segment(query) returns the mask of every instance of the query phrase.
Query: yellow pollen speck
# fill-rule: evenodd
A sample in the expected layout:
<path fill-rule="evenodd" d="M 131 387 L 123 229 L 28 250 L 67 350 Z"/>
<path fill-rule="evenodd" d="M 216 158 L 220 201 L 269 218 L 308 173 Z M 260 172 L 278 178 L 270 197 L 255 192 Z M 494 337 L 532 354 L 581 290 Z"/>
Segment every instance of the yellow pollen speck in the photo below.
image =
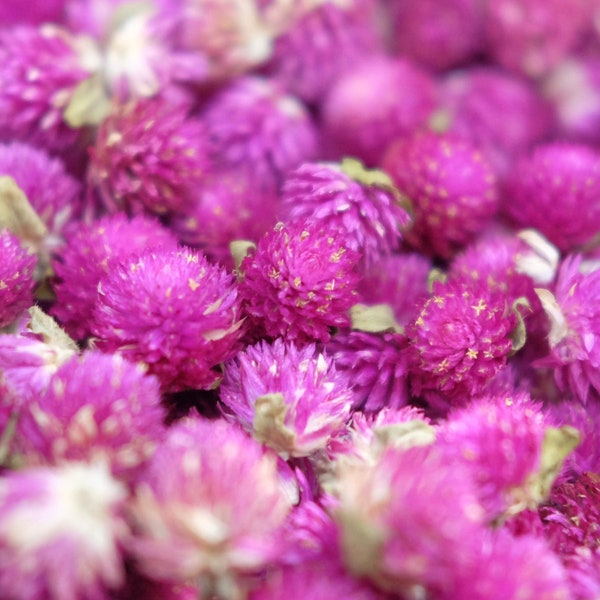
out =
<path fill-rule="evenodd" d="M 475 350 L 471 348 L 469 348 L 467 352 L 467 357 L 472 359 L 476 359 L 478 355 L 478 352 Z"/>
<path fill-rule="evenodd" d="M 424 322 L 422 317 L 420 316 L 416 319 L 415 324 L 415 325 L 419 326 L 423 326 Z"/>
<path fill-rule="evenodd" d="M 493 359 L 494 357 L 493 353 L 489 350 L 484 352 L 484 357 L 489 359 Z"/>
<path fill-rule="evenodd" d="M 441 372 L 445 371 L 449 367 L 449 363 L 448 359 L 444 358 L 441 363 L 440 363 L 436 369 L 436 372 Z"/>
<path fill-rule="evenodd" d="M 440 296 L 434 296 L 432 299 L 434 303 L 438 305 L 439 306 L 443 306 L 445 302 L 445 298 Z"/>
<path fill-rule="evenodd" d="M 294 286 L 298 287 L 300 286 L 302 282 L 301 277 L 297 276 L 298 277 L 295 277 L 293 281 L 294 285 Z"/>
<path fill-rule="evenodd" d="M 340 248 L 330 256 L 330 262 L 333 262 L 338 263 L 341 257 L 345 252 L 344 248 Z"/>
<path fill-rule="evenodd" d="M 277 279 L 280 275 L 280 272 L 273 267 L 272 267 L 269 272 L 268 274 L 269 278 Z"/>
<path fill-rule="evenodd" d="M 487 306 L 483 299 L 480 299 L 477 305 L 472 305 L 471 308 L 473 308 L 478 316 L 479 316 L 481 312 L 487 308 Z"/>
<path fill-rule="evenodd" d="M 310 234 L 308 231 L 305 230 L 301 232 L 300 239 L 302 241 L 308 238 Z"/>
<path fill-rule="evenodd" d="M 188 284 L 191 290 L 194 291 L 200 286 L 200 283 L 191 278 L 188 280 Z"/>

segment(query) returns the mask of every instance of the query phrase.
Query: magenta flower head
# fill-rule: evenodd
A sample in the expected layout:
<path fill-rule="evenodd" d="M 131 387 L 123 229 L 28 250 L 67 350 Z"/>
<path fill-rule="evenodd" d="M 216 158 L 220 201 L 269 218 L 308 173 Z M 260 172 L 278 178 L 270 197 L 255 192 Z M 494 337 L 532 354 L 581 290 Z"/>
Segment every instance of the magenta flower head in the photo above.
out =
<path fill-rule="evenodd" d="M 406 209 L 401 206 L 401 198 L 388 176 L 382 172 L 366 170 L 360 162 L 346 158 L 341 164 L 331 163 L 307 163 L 292 171 L 285 180 L 282 191 L 283 212 L 287 215 L 285 220 L 301 220 L 312 221 L 327 229 L 337 229 L 349 248 L 362 254 L 367 266 L 371 266 L 383 255 L 388 255 L 399 248 L 402 237 L 401 231 L 409 225 L 411 219 Z"/>
<path fill-rule="evenodd" d="M 97 60 L 92 49 L 86 47 L 87 42 L 81 38 L 77 38 L 59 26 L 47 24 L 39 27 L 25 26 L 4 29 L 0 35 L 0 122 L 0 138 L 4 140 L 21 140 L 52 151 L 65 150 L 77 140 L 80 134 L 78 130 L 70 127 L 65 120 L 64 114 L 78 85 L 89 77 Z"/>
<path fill-rule="evenodd" d="M 514 349 L 511 336 L 517 325 L 517 318 L 502 294 L 491 292 L 485 284 L 461 280 L 446 283 L 435 282 L 432 294 L 423 304 L 417 317 L 407 328 L 411 358 L 411 383 L 416 394 L 423 394 L 432 403 L 439 394 L 452 404 L 459 405 L 467 403 L 473 395 L 481 394 L 488 382 L 506 365 L 508 355 Z"/>
<path fill-rule="evenodd" d="M 231 358 L 237 350 L 243 330 L 236 281 L 223 268 L 209 263 L 203 254 L 186 249 L 157 249 L 132 257 L 115 267 L 99 284 L 92 331 L 95 336 L 95 347 L 106 352 L 118 352 L 131 361 L 145 363 L 150 373 L 158 377 L 163 391 L 173 392 L 188 389 L 208 389 L 217 385 L 221 378 L 220 363 Z"/>
<path fill-rule="evenodd" d="M 83 339 L 89 335 L 94 305 L 96 304 L 98 282 L 118 264 L 130 256 L 149 250 L 164 247 L 176 248 L 177 241 L 173 234 L 154 219 L 142 215 L 129 219 L 124 214 L 110 215 L 90 224 L 79 223 L 65 231 L 65 244 L 56 250 L 52 263 L 52 267 L 56 276 L 52 283 L 57 300 L 50 311 L 74 339 Z"/>
<path fill-rule="evenodd" d="M 450 467 L 442 454 L 433 447 L 414 447 L 407 450 L 387 448 L 374 465 L 363 463 L 341 463 L 338 475 L 339 505 L 334 511 L 334 517 L 339 522 L 345 564 L 356 576 L 368 576 L 380 587 L 398 592 L 408 592 L 416 586 L 423 587 L 436 598 L 436 591 L 447 589 L 472 561 L 483 531 L 483 512 L 477 501 L 468 473 L 457 466 Z"/>
<path fill-rule="evenodd" d="M 268 76 L 280 82 L 286 89 L 306 102 L 318 104 L 335 81 L 381 50 L 381 46 L 375 21 L 375 2 L 371 0 L 351 0 L 343 3 L 327 1 L 312 3 L 308 2 L 303 14 L 281 35 L 275 40 L 272 55 L 264 70 Z"/>
<path fill-rule="evenodd" d="M 19 421 L 17 434 L 27 452 L 50 464 L 59 464 L 69 460 L 91 463 L 102 461 L 108 464 L 116 476 L 129 478 L 140 470 L 162 438 L 165 430 L 163 423 L 164 413 L 160 403 L 161 399 L 158 381 L 154 377 L 147 375 L 143 366 L 130 363 L 118 355 L 111 356 L 91 351 L 75 357 L 62 365 L 51 379 L 46 390 L 24 407 Z"/>
<path fill-rule="evenodd" d="M 120 548 L 126 529 L 121 513 L 127 493 L 124 486 L 112 478 L 104 466 L 72 463 L 55 468 L 36 468 L 10 473 L 0 478 L 0 585 L 3 597 L 24 600 L 74 600 L 78 598 L 109 599 L 111 590 L 117 589 L 125 581 Z"/>
<path fill-rule="evenodd" d="M 240 294 L 243 300 L 245 313 L 258 331 L 263 330 L 266 335 L 273 338 L 282 336 L 291 341 L 329 341 L 332 327 L 346 327 L 350 325 L 349 309 L 356 301 L 356 288 L 358 277 L 355 268 L 360 255 L 347 247 L 338 231 L 324 231 L 318 223 L 293 222 L 287 225 L 279 223 L 259 241 L 256 250 L 245 257 L 240 267 L 244 279 L 240 282 Z"/>
<path fill-rule="evenodd" d="M 476 0 L 451 0 L 440 3 L 435 0 L 393 0 L 389 3 L 391 12 L 394 49 L 400 54 L 408 57 L 418 63 L 437 70 L 443 70 L 455 67 L 467 61 L 482 49 L 483 41 L 483 6 Z"/>
<path fill-rule="evenodd" d="M 554 368 L 554 379 L 561 390 L 568 390 L 580 401 L 585 403 L 591 394 L 597 395 L 600 391 L 600 376 L 598 370 L 600 366 L 600 270 L 585 274 L 580 273 L 581 257 L 573 254 L 564 260 L 559 271 L 553 294 L 550 290 L 542 288 L 536 290 L 550 322 L 551 328 L 548 336 L 549 352 L 548 356 L 540 362 L 540 366 L 549 366 Z"/>
<path fill-rule="evenodd" d="M 156 97 L 115 106 L 114 110 L 100 126 L 95 144 L 90 150 L 90 164 L 88 174 L 88 184 L 109 211 L 114 212 L 122 210 L 135 214 L 146 212 L 161 215 L 168 215 L 192 204 L 195 200 L 210 163 L 207 156 L 206 135 L 200 120 L 187 117 L 187 106 L 180 102 L 172 102 Z"/>
<path fill-rule="evenodd" d="M 378 165 L 386 148 L 397 138 L 425 125 L 437 105 L 437 88 L 434 78 L 426 71 L 406 58 L 387 58 L 382 57 L 362 63 L 338 79 L 333 85 L 323 103 L 323 122 L 325 143 L 334 157 L 355 156 L 369 165 Z"/>
<path fill-rule="evenodd" d="M 497 181 L 491 166 L 478 148 L 472 142 L 449 134 L 441 135 L 429 132 L 421 132 L 398 140 L 390 146 L 384 157 L 382 166 L 390 175 L 399 191 L 410 200 L 414 214 L 414 225 L 406 237 L 413 246 L 427 254 L 445 259 L 450 258 L 486 227 L 496 212 L 498 204 Z"/>
<path fill-rule="evenodd" d="M 12 177 L 21 189 L 40 218 L 52 234 L 60 235 L 65 225 L 79 216 L 80 208 L 80 183 L 67 173 L 63 164 L 59 159 L 50 157 L 45 151 L 27 144 L 15 142 L 10 144 L 0 145 L 0 174 Z"/>
<path fill-rule="evenodd" d="M 46 2 L 29 6 L 25 5 L 19 0 L 5 0 L 0 7 L 0 22 L 6 27 L 22 24 L 40 25 L 44 23 L 62 21 L 64 14 L 64 6 L 67 0 L 49 0 Z"/>
<path fill-rule="evenodd" d="M 276 557 L 280 550 L 276 543 L 277 533 L 290 509 L 289 501 L 281 489 L 278 478 L 276 454 L 268 452 L 238 428 L 221 421 L 206 421 L 198 419 L 180 422 L 172 427 L 165 442 L 156 451 L 144 480 L 137 488 L 131 510 L 134 535 L 131 546 L 138 568 L 152 579 L 178 581 L 189 579 L 212 581 L 217 591 L 231 592 L 238 574 L 260 570 Z"/>
<path fill-rule="evenodd" d="M 531 153 L 517 162 L 507 183 L 503 209 L 512 221 L 519 226 L 536 228 L 562 251 L 567 252 L 594 239 L 600 226 L 600 152 L 591 146 L 556 142 L 539 146 Z M 585 213 L 585 219 L 580 218 Z"/>
<path fill-rule="evenodd" d="M 317 152 L 317 131 L 307 111 L 299 101 L 285 93 L 275 82 L 257 77 L 243 77 L 235 80 L 219 91 L 209 103 L 202 114 L 210 146 L 210 156 L 217 166 L 221 168 L 236 170 L 250 176 L 253 186 L 264 192 L 277 192 L 287 172 L 303 163 L 315 159 Z"/>
<path fill-rule="evenodd" d="M 225 417 L 238 422 L 259 441 L 274 449 L 284 458 L 307 456 L 325 448 L 330 438 L 344 429 L 350 414 L 351 394 L 347 378 L 336 371 L 331 358 L 317 351 L 312 343 L 299 349 L 292 343 L 277 339 L 271 344 L 263 341 L 239 353 L 234 360 L 226 364 L 224 378 L 220 388 L 220 396 Z"/>
<path fill-rule="evenodd" d="M 0 232 L 0 328 L 4 328 L 14 322 L 21 313 L 33 304 L 33 292 L 35 283 L 33 277 L 37 262 L 36 257 L 23 247 L 19 239 L 6 229 Z"/>

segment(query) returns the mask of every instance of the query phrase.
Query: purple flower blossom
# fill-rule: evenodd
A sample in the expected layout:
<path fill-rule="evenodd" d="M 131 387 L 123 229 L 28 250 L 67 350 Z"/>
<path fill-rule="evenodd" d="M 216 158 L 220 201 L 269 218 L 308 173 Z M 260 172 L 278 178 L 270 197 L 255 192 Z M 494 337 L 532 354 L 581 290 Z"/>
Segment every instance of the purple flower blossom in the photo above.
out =
<path fill-rule="evenodd" d="M 318 352 L 312 344 L 299 349 L 292 343 L 277 339 L 271 345 L 263 341 L 239 353 L 234 360 L 226 364 L 224 377 L 220 390 L 220 400 L 225 405 L 224 413 L 238 422 L 258 440 L 271 447 L 286 459 L 290 456 L 308 456 L 325 447 L 331 437 L 343 429 L 349 417 L 351 396 L 347 379 L 336 371 L 330 358 Z"/>
<path fill-rule="evenodd" d="M 356 300 L 355 289 L 358 279 L 355 269 L 360 254 L 346 247 L 337 231 L 325 231 L 317 224 L 295 222 L 288 225 L 279 223 L 260 240 L 255 251 L 243 259 L 240 269 L 244 276 L 240 284 L 240 294 L 243 299 L 245 312 L 256 327 L 270 337 L 284 336 L 291 341 L 329 341 L 331 327 L 346 327 L 350 325 L 349 310 Z"/>
<path fill-rule="evenodd" d="M 150 251 L 130 258 L 116 266 L 99 284 L 92 328 L 97 349 L 108 352 L 118 352 L 133 362 L 145 362 L 150 373 L 156 375 L 160 381 L 162 390 L 172 392 L 188 389 L 208 389 L 220 382 L 221 374 L 219 364 L 235 355 L 243 331 L 236 283 L 231 275 L 218 265 L 211 265 L 203 255 L 187 249 L 180 250 L 164 248 Z"/>

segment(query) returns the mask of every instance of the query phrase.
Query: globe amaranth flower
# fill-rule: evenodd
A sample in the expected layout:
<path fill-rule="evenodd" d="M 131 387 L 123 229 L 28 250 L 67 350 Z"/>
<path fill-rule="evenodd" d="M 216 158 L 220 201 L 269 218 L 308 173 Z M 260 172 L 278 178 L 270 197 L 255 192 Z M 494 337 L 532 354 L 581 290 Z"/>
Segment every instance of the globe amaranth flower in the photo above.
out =
<path fill-rule="evenodd" d="M 130 363 L 118 355 L 106 355 L 90 350 L 81 356 L 77 356 L 60 366 L 43 392 L 23 407 L 17 427 L 17 433 L 27 454 L 45 463 L 60 464 L 70 460 L 91 463 L 102 461 L 110 466 L 115 476 L 131 478 L 147 461 L 164 435 L 163 411 L 158 380 L 147 374 L 143 366 Z"/>
<path fill-rule="evenodd" d="M 401 230 L 410 224 L 410 215 L 401 204 L 401 199 L 388 176 L 379 171 L 367 171 L 358 161 L 347 159 L 340 164 L 332 163 L 307 163 L 292 171 L 285 180 L 282 190 L 282 211 L 286 216 L 286 220 L 300 220 L 313 221 L 328 229 L 337 229 L 346 242 L 348 248 L 360 252 L 369 267 L 382 256 L 388 255 L 399 248 L 402 237 Z"/>
<path fill-rule="evenodd" d="M 277 533 L 289 511 L 290 505 L 278 482 L 276 455 L 267 451 L 238 428 L 223 421 L 206 421 L 198 419 L 179 422 L 171 428 L 165 441 L 154 454 L 145 478 L 137 487 L 131 509 L 134 536 L 130 546 L 140 571 L 153 579 L 179 581 L 190 579 L 212 581 L 218 592 L 232 589 L 239 574 L 260 570 L 276 557 L 280 549 L 275 542 Z"/>
<path fill-rule="evenodd" d="M 221 374 L 218 364 L 231 358 L 237 351 L 243 324 L 236 283 L 232 276 L 219 266 L 210 264 L 204 255 L 188 249 L 156 249 L 134 256 L 118 265 L 100 282 L 92 327 L 96 347 L 102 351 L 119 353 L 131 361 L 145 363 L 150 373 L 156 375 L 160 381 L 162 390 L 172 392 L 188 389 L 208 389 L 220 382 Z"/>
<path fill-rule="evenodd" d="M 332 436 L 343 430 L 350 414 L 351 394 L 347 378 L 337 372 L 330 357 L 318 352 L 312 343 L 300 349 L 290 342 L 277 338 L 272 344 L 263 341 L 248 347 L 225 366 L 225 375 L 219 391 L 224 414 L 233 420 L 237 421 L 258 440 L 271 447 L 286 459 L 291 456 L 308 456 L 325 447 Z"/>
<path fill-rule="evenodd" d="M 432 114 L 437 104 L 437 84 L 429 73 L 408 59 L 379 57 L 360 64 L 336 80 L 323 101 L 322 118 L 324 133 L 324 143 L 330 153 L 336 157 L 353 156 L 372 166 L 378 165 L 386 148 L 397 138 L 423 126 Z"/>
<path fill-rule="evenodd" d="M 307 161 L 313 160 L 317 153 L 317 130 L 308 112 L 301 102 L 286 94 L 283 89 L 274 82 L 263 78 L 246 76 L 234 80 L 218 92 L 210 101 L 201 114 L 206 130 L 210 157 L 219 168 L 235 170 L 249 177 L 252 186 L 263 192 L 276 193 L 288 171 Z"/>
<path fill-rule="evenodd" d="M 502 294 L 492 292 L 486 285 L 460 280 L 446 283 L 435 282 L 431 296 L 424 302 L 417 317 L 407 328 L 411 358 L 411 383 L 416 394 L 424 394 L 431 402 L 439 395 L 452 404 L 465 404 L 474 395 L 481 393 L 490 379 L 505 366 L 509 353 L 514 349 L 511 335 L 517 324 L 517 318 Z"/>
<path fill-rule="evenodd" d="M 33 277 L 37 261 L 36 257 L 23 247 L 19 239 L 7 229 L 0 231 L 0 328 L 10 325 L 22 312 L 33 304 L 34 281 Z"/>
<path fill-rule="evenodd" d="M 564 260 L 559 271 L 553 294 L 550 290 L 543 288 L 537 290 L 551 325 L 548 337 L 548 355 L 537 364 L 541 366 L 548 366 L 554 368 L 554 378 L 560 390 L 568 390 L 580 401 L 585 403 L 591 395 L 596 395 L 600 390 L 600 377 L 598 370 L 600 363 L 600 311 L 598 301 L 600 297 L 600 271 L 597 270 L 587 274 L 580 273 L 581 257 L 577 255 L 571 255 Z"/>
<path fill-rule="evenodd" d="M 244 303 L 244 310 L 255 327 L 271 338 L 282 336 L 291 341 L 329 341 L 332 327 L 346 327 L 350 325 L 349 310 L 356 300 L 355 288 L 359 279 L 355 269 L 360 254 L 346 247 L 343 237 L 335 230 L 325 232 L 318 223 L 293 222 L 287 225 L 279 223 L 259 241 L 255 251 L 246 256 L 239 267 L 244 279 L 240 283 L 240 294 Z"/>
<path fill-rule="evenodd" d="M 74 600 L 85 597 L 107 600 L 111 597 L 110 590 L 116 589 L 125 581 L 120 548 L 126 529 L 121 513 L 127 492 L 124 486 L 112 478 L 104 466 L 72 463 L 54 468 L 34 468 L 10 473 L 0 478 L 0 584 L 3 596 L 20 600 Z"/>
<path fill-rule="evenodd" d="M 52 265 L 55 277 L 52 281 L 52 287 L 56 297 L 56 301 L 50 311 L 72 337 L 79 340 L 89 336 L 94 306 L 97 298 L 99 281 L 121 262 L 144 251 L 164 247 L 176 248 L 177 240 L 170 231 L 153 218 L 141 215 L 129 219 L 125 214 L 119 213 L 113 215 L 108 215 L 90 224 L 79 222 L 65 231 L 65 243 L 55 250 Z"/>
<path fill-rule="evenodd" d="M 73 35 L 65 29 L 53 24 L 45 24 L 38 27 L 25 25 L 13 28 L 5 28 L 0 35 L 0 62 L 2 66 L 0 73 L 0 139 L 24 141 L 52 151 L 65 150 L 78 139 L 81 132 L 69 126 L 63 117 L 77 87 L 88 78 L 97 65 L 97 57 L 86 41 Z"/>
<path fill-rule="evenodd" d="M 135 214 L 146 212 L 161 215 L 168 215 L 178 211 L 193 203 L 210 164 L 207 154 L 206 134 L 202 123 L 196 118 L 187 116 L 188 106 L 181 102 L 172 102 L 161 97 L 129 101 L 114 107 L 113 112 L 102 122 L 94 145 L 90 150 L 90 164 L 88 174 L 88 183 L 92 194 L 96 194 L 106 208 L 113 213 L 122 210 Z"/>
<path fill-rule="evenodd" d="M 523 227 L 531 227 L 537 229 L 563 252 L 568 252 L 594 239 L 600 226 L 600 153 L 592 147 L 582 144 L 551 142 L 536 147 L 533 151 L 519 160 L 515 166 L 506 184 L 506 192 L 503 197 L 502 209 L 516 225 Z"/>
<path fill-rule="evenodd" d="M 450 258 L 483 231 L 497 211 L 498 203 L 497 181 L 493 169 L 478 147 L 469 140 L 450 134 L 438 134 L 430 132 L 418 132 L 393 142 L 385 154 L 382 164 L 383 168 L 391 177 L 398 190 L 410 200 L 414 215 L 414 224 L 406 236 L 409 243 L 426 254 L 445 259 Z"/>

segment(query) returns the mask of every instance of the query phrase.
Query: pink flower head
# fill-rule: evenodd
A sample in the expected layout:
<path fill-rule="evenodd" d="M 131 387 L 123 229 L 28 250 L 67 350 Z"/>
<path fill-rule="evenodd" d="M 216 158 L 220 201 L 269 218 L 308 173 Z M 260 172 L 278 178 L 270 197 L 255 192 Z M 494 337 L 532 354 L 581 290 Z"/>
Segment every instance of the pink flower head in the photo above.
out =
<path fill-rule="evenodd" d="M 291 506 L 279 486 L 275 454 L 269 453 L 239 429 L 222 421 L 206 421 L 198 419 L 180 422 L 171 428 L 166 440 L 155 453 L 144 481 L 139 485 L 131 508 L 136 537 L 132 540 L 131 547 L 140 571 L 157 580 L 213 579 L 218 589 L 234 583 L 237 574 L 261 569 L 277 556 L 276 535 Z"/>
<path fill-rule="evenodd" d="M 556 383 L 561 390 L 569 390 L 579 400 L 585 403 L 592 392 L 600 392 L 600 375 L 598 371 L 600 364 L 600 270 L 585 274 L 579 272 L 581 257 L 573 254 L 565 259 L 560 268 L 554 290 L 554 295 L 547 289 L 538 289 L 542 304 L 550 321 L 551 327 L 548 338 L 549 354 L 539 365 L 554 367 L 554 375 Z"/>
<path fill-rule="evenodd" d="M 369 577 L 379 586 L 399 592 L 407 592 L 415 586 L 425 587 L 436 598 L 435 591 L 449 588 L 455 580 L 473 560 L 483 532 L 483 512 L 477 501 L 468 473 L 457 466 L 450 467 L 442 454 L 433 447 L 417 447 L 406 450 L 387 448 L 375 464 L 343 463 L 339 472 L 339 507 L 335 509 L 334 516 L 340 525 L 342 546 L 346 565 L 355 575 Z"/>
<path fill-rule="evenodd" d="M 203 117 L 210 146 L 210 155 L 218 167 L 239 171 L 248 176 L 253 186 L 264 192 L 276 192 L 288 172 L 302 163 L 314 159 L 317 152 L 317 131 L 307 111 L 299 101 L 288 95 L 273 81 L 256 77 L 243 77 L 235 80 L 217 93 L 204 110 Z"/>
<path fill-rule="evenodd" d="M 324 2 L 316 2 L 312 8 L 307 8 L 304 12 L 283 34 L 276 38 L 271 58 L 264 69 L 268 76 L 279 82 L 289 91 L 308 103 L 317 103 L 321 101 L 334 82 L 341 76 L 351 71 L 367 58 L 371 57 L 381 50 L 381 43 L 378 38 L 374 9 L 375 3 L 371 0 L 353 0 L 342 2 L 328 0 Z"/>
<path fill-rule="evenodd" d="M 552 142 L 537 147 L 534 151 L 517 162 L 508 181 L 503 206 L 510 219 L 519 226 L 536 228 L 562 251 L 567 252 L 594 239 L 600 226 L 600 151 L 587 145 Z"/>
<path fill-rule="evenodd" d="M 202 254 L 186 249 L 179 250 L 164 248 L 146 252 L 128 259 L 115 267 L 100 283 L 92 328 L 97 349 L 108 352 L 118 352 L 133 362 L 145 362 L 150 373 L 156 375 L 160 381 L 162 390 L 172 392 L 188 389 L 208 389 L 220 382 L 221 374 L 219 364 L 235 355 L 243 330 L 236 282 L 223 268 L 210 264 Z"/>
<path fill-rule="evenodd" d="M 23 247 L 19 239 L 6 229 L 0 232 L 0 329 L 10 325 L 22 312 L 33 304 L 34 281 L 33 277 L 37 262 L 36 257 Z"/>
<path fill-rule="evenodd" d="M 370 412 L 379 412 L 383 407 L 400 408 L 409 402 L 408 380 L 408 362 L 407 339 L 403 334 L 390 332 L 378 334 L 360 331 L 341 332 L 327 344 L 326 349 L 333 359 L 337 369 L 348 374 L 353 393 L 352 408 Z"/>
<path fill-rule="evenodd" d="M 347 379 L 336 371 L 330 358 L 318 352 L 312 344 L 299 349 L 292 343 L 277 339 L 271 344 L 263 341 L 238 354 L 236 358 L 225 366 L 225 374 L 220 390 L 220 400 L 225 405 L 224 413 L 237 421 L 258 440 L 271 447 L 286 459 L 291 456 L 308 456 L 325 447 L 331 437 L 342 430 L 349 417 L 351 396 Z"/>
<path fill-rule="evenodd" d="M 162 438 L 165 430 L 163 423 L 164 413 L 160 403 L 161 399 L 158 382 L 154 377 L 148 376 L 142 366 L 129 363 L 116 354 L 112 356 L 90 351 L 74 358 L 62 365 L 51 379 L 46 390 L 24 407 L 18 425 L 18 433 L 28 454 L 32 452 L 45 462 L 53 464 L 74 460 L 90 463 L 101 461 L 108 463 L 115 475 L 128 478 L 140 470 Z"/>
<path fill-rule="evenodd" d="M 570 52 L 577 43 L 592 17 L 592 2 L 565 0 L 497 0 L 486 5 L 485 20 L 488 52 L 494 61 L 509 69 L 517 71 L 533 78 L 542 76 Z"/>
<path fill-rule="evenodd" d="M 89 335 L 93 310 L 97 296 L 98 282 L 118 264 L 132 255 L 136 255 L 144 251 L 161 247 L 176 248 L 177 241 L 173 234 L 154 219 L 141 215 L 130 219 L 122 213 L 106 216 L 91 224 L 78 223 L 65 231 L 65 244 L 56 250 L 52 263 L 52 267 L 56 277 L 52 284 L 57 300 L 50 311 L 74 339 L 83 339 Z"/>
<path fill-rule="evenodd" d="M 20 24 L 40 25 L 44 23 L 62 21 L 64 10 L 64 6 L 67 0 L 48 0 L 44 2 L 26 5 L 20 0 L 3 0 L 0 6 L 0 22 L 4 28 Z"/>
<path fill-rule="evenodd" d="M 532 83 L 516 74 L 491 66 L 476 66 L 452 72 L 441 83 L 441 104 L 449 119 L 449 130 L 471 140 L 483 149 L 500 176 L 508 175 L 515 156 L 525 152 L 553 131 L 554 116 L 550 106 Z M 503 119 L 497 118 L 500 113 Z"/>
<path fill-rule="evenodd" d="M 487 225 L 497 211 L 498 197 L 496 177 L 487 160 L 472 142 L 449 134 L 443 135 L 427 132 L 421 132 L 398 140 L 390 146 L 383 160 L 383 168 L 389 173 L 400 192 L 410 199 L 414 213 L 414 226 L 405 236 L 411 244 L 427 254 L 447 259 L 475 238 Z"/>
<path fill-rule="evenodd" d="M 95 144 L 90 150 L 91 161 L 88 176 L 88 183 L 109 211 L 114 212 L 122 210 L 135 214 L 146 212 L 162 215 L 167 215 L 185 208 L 194 202 L 209 165 L 206 143 L 206 134 L 200 120 L 187 117 L 187 107 L 181 102 L 170 102 L 162 98 L 150 98 L 116 106 L 113 112 L 100 126 Z"/>
<path fill-rule="evenodd" d="M 245 312 L 253 323 L 270 337 L 284 336 L 291 341 L 329 341 L 331 327 L 346 327 L 350 325 L 349 310 L 356 300 L 356 288 L 358 277 L 355 268 L 360 255 L 344 245 L 342 236 L 336 231 L 323 231 L 319 225 L 294 222 L 287 225 L 279 223 L 260 240 L 255 251 L 244 258 L 240 268 L 244 276 L 240 284 L 240 294 L 243 298 Z"/>
<path fill-rule="evenodd" d="M 52 151 L 64 150 L 75 142 L 80 134 L 78 130 L 70 127 L 65 121 L 63 116 L 78 85 L 90 76 L 92 64 L 86 65 L 87 59 L 84 48 L 85 42 L 56 25 L 46 24 L 39 27 L 25 26 L 4 29 L 0 34 L 0 133 L 0 139 L 25 141 Z"/>
<path fill-rule="evenodd" d="M 0 478 L 0 587 L 3 597 L 24 600 L 76 600 L 80 598 L 109 599 L 109 589 L 117 589 L 125 581 L 120 548 L 126 529 L 121 514 L 127 491 L 124 486 L 112 478 L 103 465 L 88 465 L 73 463 L 54 468 L 35 468 L 7 474 Z"/>
<path fill-rule="evenodd" d="M 339 78 L 333 85 L 323 103 L 323 124 L 325 141 L 334 157 L 355 156 L 369 165 L 378 165 L 386 148 L 397 138 L 423 126 L 437 107 L 437 85 L 431 74 L 405 58 L 394 58 L 380 57 L 362 63 Z"/>
<path fill-rule="evenodd" d="M 361 253 L 367 265 L 371 266 L 383 255 L 388 255 L 399 248 L 402 237 L 401 232 L 410 222 L 410 215 L 400 204 L 401 199 L 389 178 L 382 172 L 365 170 L 360 162 L 347 159 L 340 164 L 330 163 L 306 163 L 290 173 L 286 179 L 282 191 L 283 211 L 290 220 L 301 220 L 312 221 L 324 228 L 337 229 L 346 241 L 347 247 Z"/>
<path fill-rule="evenodd" d="M 503 368 L 513 347 L 511 335 L 517 324 L 517 319 L 503 295 L 490 291 L 487 286 L 462 280 L 443 284 L 439 282 L 434 283 L 432 295 L 424 302 L 417 317 L 407 328 L 407 334 L 410 342 L 412 381 L 414 392 L 418 394 L 423 393 L 431 402 L 439 393 L 452 404 L 465 404 L 475 395 L 481 393 L 490 379 Z"/>

